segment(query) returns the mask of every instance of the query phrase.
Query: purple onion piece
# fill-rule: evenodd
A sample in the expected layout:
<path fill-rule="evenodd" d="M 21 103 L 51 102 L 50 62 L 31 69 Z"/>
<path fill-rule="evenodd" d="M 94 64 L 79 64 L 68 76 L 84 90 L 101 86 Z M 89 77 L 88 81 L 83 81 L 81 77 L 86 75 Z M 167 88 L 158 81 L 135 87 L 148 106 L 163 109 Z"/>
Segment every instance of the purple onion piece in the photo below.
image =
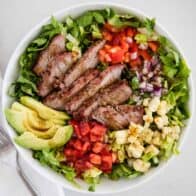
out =
<path fill-rule="evenodd" d="M 159 60 L 157 56 L 153 56 L 151 60 L 152 65 L 154 66 L 159 63 Z"/>

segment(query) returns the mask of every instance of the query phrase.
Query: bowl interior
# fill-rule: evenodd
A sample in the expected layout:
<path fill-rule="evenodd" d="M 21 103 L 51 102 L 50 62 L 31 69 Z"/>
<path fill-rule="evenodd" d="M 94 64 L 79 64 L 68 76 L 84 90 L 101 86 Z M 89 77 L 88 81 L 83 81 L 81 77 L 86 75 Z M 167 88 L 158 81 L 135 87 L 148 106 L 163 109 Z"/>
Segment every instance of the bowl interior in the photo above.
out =
<path fill-rule="evenodd" d="M 14 100 L 8 96 L 8 89 L 12 82 L 17 78 L 19 69 L 18 65 L 18 61 L 19 57 L 24 51 L 28 44 L 38 33 L 42 25 L 43 25 L 50 21 L 50 17 L 48 17 L 32 29 L 24 38 L 19 44 L 12 56 L 7 67 L 6 72 L 4 78 L 2 90 L 2 113 L 6 107 L 7 109 Z M 109 193 L 120 192 L 134 187 L 140 184 L 148 179 L 163 168 L 167 164 L 164 162 L 157 168 L 151 169 L 148 173 L 142 176 L 135 179 L 130 180 L 122 179 L 118 181 L 113 181 L 105 179 L 98 185 L 96 189 L 96 193 L 102 193 L 104 194 Z M 93 3 L 91 4 L 82 4 L 77 6 L 64 9 L 57 12 L 53 14 L 58 20 L 63 20 L 66 16 L 70 15 L 74 17 L 79 15 L 88 10 L 101 9 L 108 7 L 112 8 L 119 12 L 126 13 L 132 13 L 137 16 L 141 18 L 145 17 L 145 15 L 138 11 L 134 9 L 125 7 L 121 5 L 114 4 L 108 3 Z M 84 188 L 80 189 L 74 187 L 62 176 L 53 172 L 50 168 L 44 167 L 36 160 L 32 158 L 32 154 L 30 150 L 27 150 L 19 146 L 15 145 L 18 151 L 29 164 L 38 172 L 43 175 L 48 179 L 57 183 L 68 189 L 76 191 L 89 193 L 85 184 L 81 182 Z M 3 114 L 3 124 L 10 137 L 13 139 L 16 135 L 14 131 L 8 124 Z M 166 36 L 173 43 L 175 47 L 179 49 L 171 38 L 168 34 L 160 25 L 156 24 L 156 30 L 161 34 Z M 189 80 L 190 88 L 190 98 L 189 105 L 191 105 L 190 110 L 194 107 L 192 102 L 193 98 L 192 90 L 191 79 Z M 180 148 L 182 145 L 182 141 L 184 138 L 184 130 L 180 142 Z M 186 123 L 190 126 L 190 122 Z M 186 129 L 187 132 L 187 126 Z"/>

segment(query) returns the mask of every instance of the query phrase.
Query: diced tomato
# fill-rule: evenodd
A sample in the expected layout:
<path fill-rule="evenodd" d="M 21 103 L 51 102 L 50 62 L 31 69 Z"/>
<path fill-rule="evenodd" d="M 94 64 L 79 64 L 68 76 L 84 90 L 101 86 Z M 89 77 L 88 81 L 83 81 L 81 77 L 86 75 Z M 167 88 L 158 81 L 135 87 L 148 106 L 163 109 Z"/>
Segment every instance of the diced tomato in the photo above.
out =
<path fill-rule="evenodd" d="M 138 52 L 141 57 L 145 60 L 149 60 L 147 61 L 151 60 L 152 57 L 151 56 L 147 51 L 148 50 L 139 50 Z"/>
<path fill-rule="evenodd" d="M 90 148 L 91 144 L 89 143 L 91 142 L 85 141 L 82 147 L 82 151 L 85 152 L 87 152 Z"/>
<path fill-rule="evenodd" d="M 125 41 L 127 40 L 123 40 L 122 42 L 121 40 L 121 47 L 123 51 L 124 49 L 124 52 L 127 52 L 129 48 L 129 44 Z"/>
<path fill-rule="evenodd" d="M 112 155 L 103 155 L 102 158 L 102 163 L 101 167 L 103 171 L 110 171 L 112 168 Z"/>
<path fill-rule="evenodd" d="M 130 46 L 130 50 L 129 50 L 131 53 L 139 51 L 138 50 L 138 44 L 137 46 L 136 42 L 133 42 Z"/>
<path fill-rule="evenodd" d="M 70 123 L 73 127 L 74 129 L 74 133 L 78 136 L 76 137 L 81 138 L 80 132 L 79 123 L 77 121 L 73 120 L 71 120 Z"/>
<path fill-rule="evenodd" d="M 112 153 L 112 161 L 114 164 L 117 160 L 117 156 L 116 153 Z"/>
<path fill-rule="evenodd" d="M 90 131 L 90 127 L 88 123 L 88 122 L 83 121 L 81 122 L 80 123 L 80 127 L 79 125 L 80 129 L 80 132 L 82 136 L 83 136 L 87 135 Z"/>
<path fill-rule="evenodd" d="M 124 62 L 127 63 L 130 61 L 130 53 L 128 52 L 126 52 L 124 56 Z"/>
<path fill-rule="evenodd" d="M 94 143 L 92 150 L 94 153 L 100 153 L 102 150 L 104 146 L 104 144 L 100 142 L 95 142 L 97 143 Z"/>
<path fill-rule="evenodd" d="M 122 29 L 118 28 L 117 28 L 113 26 L 108 23 L 106 23 L 103 25 L 105 26 L 103 27 L 111 32 L 118 32 Z"/>
<path fill-rule="evenodd" d="M 114 63 L 121 63 L 123 61 L 124 51 L 123 49 L 118 46 L 116 46 L 114 47 L 109 50 L 109 54 L 111 58 L 113 64 Z"/>
<path fill-rule="evenodd" d="M 102 33 L 105 40 L 109 41 L 113 40 L 111 39 L 113 38 L 111 33 L 105 30 L 102 32 Z"/>
<path fill-rule="evenodd" d="M 83 150 L 82 149 L 82 142 L 81 141 L 77 139 L 74 143 L 74 148 L 79 151 Z"/>
<path fill-rule="evenodd" d="M 138 57 L 137 59 L 133 60 L 130 61 L 130 64 L 131 68 L 135 69 L 141 66 L 142 64 L 142 62 L 140 58 Z"/>
<path fill-rule="evenodd" d="M 149 43 L 148 41 L 148 45 L 150 49 L 154 52 L 157 52 L 159 45 L 158 43 L 154 41 L 150 41 Z"/>
<path fill-rule="evenodd" d="M 101 164 L 101 156 L 93 153 L 92 152 L 89 156 L 90 162 L 94 164 L 99 165 Z"/>
<path fill-rule="evenodd" d="M 136 33 L 137 32 L 136 29 L 130 28 L 130 27 L 126 29 L 126 35 L 129 37 L 133 37 Z"/>

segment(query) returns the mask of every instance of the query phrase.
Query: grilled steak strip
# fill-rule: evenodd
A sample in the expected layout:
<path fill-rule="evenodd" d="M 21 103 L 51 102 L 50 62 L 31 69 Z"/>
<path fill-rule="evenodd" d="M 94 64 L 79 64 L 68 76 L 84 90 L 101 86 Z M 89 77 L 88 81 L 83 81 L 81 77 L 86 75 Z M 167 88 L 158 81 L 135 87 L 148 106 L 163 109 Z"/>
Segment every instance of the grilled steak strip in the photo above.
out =
<path fill-rule="evenodd" d="M 99 76 L 94 79 L 81 91 L 72 98 L 65 106 L 66 111 L 67 111 L 70 113 L 72 113 L 80 107 L 84 101 L 96 94 L 100 89 L 104 88 L 109 85 L 116 81 L 116 80 L 120 79 L 121 74 L 123 69 L 124 69 L 125 65 L 119 64 L 121 65 L 114 65 L 109 67 L 105 70 L 99 74 Z"/>
<path fill-rule="evenodd" d="M 57 55 L 53 59 L 48 65 L 47 69 L 46 70 L 42 75 L 42 79 L 38 85 L 38 94 L 43 97 L 44 97 L 50 93 L 53 89 L 53 84 L 56 78 L 62 77 L 65 73 L 77 59 L 77 55 L 74 53 L 68 52 L 64 52 L 64 53 Z"/>
<path fill-rule="evenodd" d="M 114 108 L 119 112 L 126 118 L 130 125 L 130 122 L 133 122 L 137 124 L 142 124 L 143 122 L 143 116 L 144 110 L 142 106 L 132 105 L 119 105 Z"/>
<path fill-rule="evenodd" d="M 107 87 L 99 92 L 95 94 L 95 96 L 85 101 L 79 109 L 78 111 L 74 112 L 74 114 L 73 114 L 75 118 L 84 118 L 88 119 L 88 118 L 92 112 L 93 111 L 98 107 L 100 106 L 111 105 L 116 105 L 120 104 L 124 102 L 130 97 L 132 92 L 126 81 L 119 81 Z"/>
<path fill-rule="evenodd" d="M 143 120 L 143 109 L 141 106 L 127 105 L 121 105 L 117 106 L 113 106 L 115 107 L 108 106 L 104 107 L 100 107 L 93 112 L 92 115 L 92 119 L 96 120 L 101 123 L 106 125 L 107 126 L 112 129 L 120 129 L 127 128 L 131 122 L 133 122 L 137 124 L 142 124 Z"/>
<path fill-rule="evenodd" d="M 116 129 L 121 129 L 125 128 L 128 124 L 128 122 L 126 118 L 125 118 L 111 106 L 107 106 L 105 107 L 100 107 L 95 110 L 92 114 L 92 118 L 97 121 L 105 125 L 110 128 L 115 130 Z"/>
<path fill-rule="evenodd" d="M 59 34 L 54 37 L 47 48 L 40 53 L 36 64 L 35 65 L 33 69 L 33 70 L 39 77 L 46 69 L 48 64 L 55 55 L 60 53 L 64 51 L 65 51 L 65 36 L 61 34 Z"/>
<path fill-rule="evenodd" d="M 54 92 L 50 94 L 43 100 L 44 104 L 50 107 L 55 109 L 64 110 L 65 106 L 65 104 L 68 100 L 82 89 L 93 79 L 98 75 L 99 71 L 95 69 L 89 69 L 72 84 L 70 88 L 65 88 L 57 92 Z"/>
<path fill-rule="evenodd" d="M 98 41 L 88 49 L 75 65 L 66 73 L 62 81 L 57 80 L 55 86 L 59 86 L 61 89 L 65 87 L 68 87 L 79 77 L 87 70 L 91 68 L 93 68 L 97 65 L 98 61 L 98 51 L 104 46 L 105 42 L 105 40 L 101 40 L 103 41 Z"/>

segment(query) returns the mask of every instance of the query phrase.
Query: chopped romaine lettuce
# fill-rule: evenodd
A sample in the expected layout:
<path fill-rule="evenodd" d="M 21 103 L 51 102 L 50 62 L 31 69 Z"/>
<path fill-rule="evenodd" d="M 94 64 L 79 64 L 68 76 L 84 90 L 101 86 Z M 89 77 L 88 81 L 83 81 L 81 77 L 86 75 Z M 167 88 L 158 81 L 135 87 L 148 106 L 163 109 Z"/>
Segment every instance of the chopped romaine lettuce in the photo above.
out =
<path fill-rule="evenodd" d="M 42 165 L 44 165 L 48 166 L 58 173 L 59 173 L 65 176 L 65 178 L 77 186 L 78 186 L 74 180 L 76 174 L 73 168 L 69 167 L 62 163 L 57 159 L 56 154 L 57 150 L 56 150 L 52 149 L 54 150 L 50 150 L 34 151 L 33 157 L 39 160 Z"/>
<path fill-rule="evenodd" d="M 119 163 L 121 164 L 117 164 L 113 166 L 112 173 L 109 174 L 110 179 L 115 180 L 117 180 L 122 177 L 131 178 L 137 177 L 137 176 L 141 175 L 141 173 L 134 170 L 128 166 L 128 165 L 124 163 Z"/>
<path fill-rule="evenodd" d="M 98 184 L 100 181 L 100 177 L 102 173 L 102 171 L 95 167 L 92 168 L 87 170 L 82 174 L 82 175 L 86 183 L 87 182 L 89 185 L 89 189 L 87 190 L 91 191 L 95 191 L 95 187 L 97 183 Z"/>

